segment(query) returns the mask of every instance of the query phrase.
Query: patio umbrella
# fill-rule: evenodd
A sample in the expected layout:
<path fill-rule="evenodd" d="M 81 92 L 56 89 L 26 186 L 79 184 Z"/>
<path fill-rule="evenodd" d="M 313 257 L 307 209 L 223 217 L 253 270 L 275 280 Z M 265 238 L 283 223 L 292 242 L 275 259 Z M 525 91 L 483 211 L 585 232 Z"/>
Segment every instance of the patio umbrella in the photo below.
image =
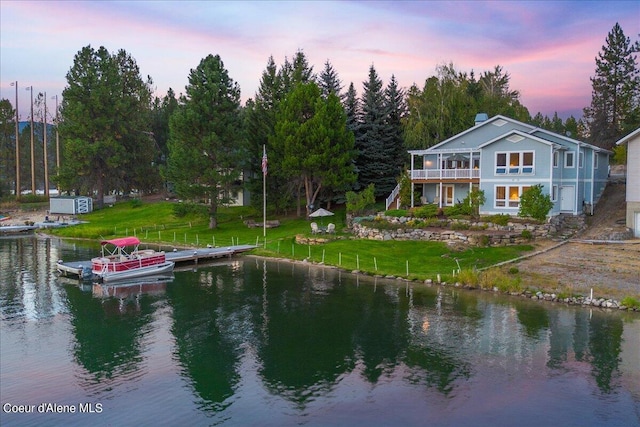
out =
<path fill-rule="evenodd" d="M 320 208 L 310 214 L 309 217 L 312 218 L 319 218 L 321 219 L 321 223 L 323 223 L 323 218 L 328 216 L 332 216 L 335 214 L 323 208 Z"/>

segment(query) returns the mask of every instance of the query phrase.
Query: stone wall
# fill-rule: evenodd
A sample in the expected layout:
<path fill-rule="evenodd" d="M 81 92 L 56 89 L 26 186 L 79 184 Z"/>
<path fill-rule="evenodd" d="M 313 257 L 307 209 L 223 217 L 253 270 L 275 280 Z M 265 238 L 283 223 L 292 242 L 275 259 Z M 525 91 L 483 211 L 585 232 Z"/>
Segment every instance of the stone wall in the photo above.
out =
<path fill-rule="evenodd" d="M 494 246 L 524 244 L 538 238 L 547 238 L 560 236 L 565 238 L 584 228 L 584 218 L 574 217 L 568 222 L 565 217 L 560 216 L 552 218 L 547 222 L 541 224 L 520 222 L 510 222 L 506 225 L 501 225 L 488 222 L 477 222 L 465 220 L 443 220 L 443 227 L 411 228 L 413 218 L 380 216 L 375 218 L 382 223 L 380 228 L 366 226 L 358 222 L 354 222 L 352 228 L 354 235 L 359 238 L 384 241 L 391 240 L 407 240 L 440 241 L 451 243 L 460 243 L 479 246 L 489 245 Z"/>

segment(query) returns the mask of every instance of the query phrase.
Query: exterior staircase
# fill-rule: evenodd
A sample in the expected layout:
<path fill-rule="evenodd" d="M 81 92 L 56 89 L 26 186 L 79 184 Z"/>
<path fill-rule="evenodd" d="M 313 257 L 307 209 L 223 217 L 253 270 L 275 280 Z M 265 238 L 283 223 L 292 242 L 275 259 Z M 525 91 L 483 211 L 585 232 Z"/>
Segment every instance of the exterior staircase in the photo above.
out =
<path fill-rule="evenodd" d="M 399 197 L 400 185 L 398 184 L 387 198 L 385 204 L 385 210 L 394 209 L 398 209 L 399 207 L 400 201 Z"/>

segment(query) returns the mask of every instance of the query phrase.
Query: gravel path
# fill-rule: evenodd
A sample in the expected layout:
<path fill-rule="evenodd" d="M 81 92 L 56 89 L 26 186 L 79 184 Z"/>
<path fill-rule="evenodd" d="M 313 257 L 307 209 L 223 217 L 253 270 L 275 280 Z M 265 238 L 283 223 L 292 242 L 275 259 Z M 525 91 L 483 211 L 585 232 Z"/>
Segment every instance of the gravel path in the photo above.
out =
<path fill-rule="evenodd" d="M 624 224 L 626 206 L 625 201 L 625 184 L 614 180 L 607 188 L 592 217 L 587 220 L 588 228 L 563 245 L 515 264 L 520 271 L 523 278 L 523 285 L 577 294 L 589 295 L 591 288 L 596 296 L 620 299 L 626 296 L 632 296 L 640 299 L 640 239 L 605 242 L 609 236 L 626 231 Z M 551 246 L 553 242 L 540 242 L 538 250 Z"/>

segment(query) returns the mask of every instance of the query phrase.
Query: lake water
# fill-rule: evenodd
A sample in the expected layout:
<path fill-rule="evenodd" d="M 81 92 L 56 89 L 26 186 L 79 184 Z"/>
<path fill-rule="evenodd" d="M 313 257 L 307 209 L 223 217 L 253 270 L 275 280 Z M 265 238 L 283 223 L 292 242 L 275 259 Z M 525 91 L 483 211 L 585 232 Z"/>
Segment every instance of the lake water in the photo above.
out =
<path fill-rule="evenodd" d="M 484 293 L 358 276 L 332 269 L 243 257 L 175 272 L 172 279 L 140 282 L 127 287 L 89 286 L 61 282 L 55 273 L 55 261 L 87 259 L 97 253 L 98 246 L 36 237 L 0 238 L 0 422 L 1 426 L 146 425 L 315 426 L 640 426 L 640 315 L 564 306 Z"/>

